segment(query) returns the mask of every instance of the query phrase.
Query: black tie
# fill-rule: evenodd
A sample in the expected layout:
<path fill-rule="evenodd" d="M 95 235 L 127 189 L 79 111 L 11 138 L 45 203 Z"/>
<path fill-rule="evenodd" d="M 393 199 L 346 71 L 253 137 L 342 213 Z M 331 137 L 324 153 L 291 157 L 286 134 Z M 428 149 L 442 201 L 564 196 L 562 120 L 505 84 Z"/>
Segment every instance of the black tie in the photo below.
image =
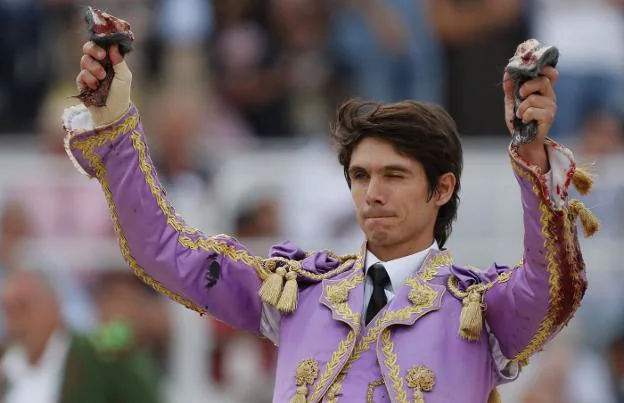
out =
<path fill-rule="evenodd" d="M 385 291 L 386 286 L 391 283 L 390 278 L 386 270 L 382 264 L 377 263 L 369 268 L 367 275 L 371 277 L 373 284 L 373 291 L 367 308 L 366 317 L 366 324 L 368 324 L 375 316 L 387 303 L 387 298 Z"/>

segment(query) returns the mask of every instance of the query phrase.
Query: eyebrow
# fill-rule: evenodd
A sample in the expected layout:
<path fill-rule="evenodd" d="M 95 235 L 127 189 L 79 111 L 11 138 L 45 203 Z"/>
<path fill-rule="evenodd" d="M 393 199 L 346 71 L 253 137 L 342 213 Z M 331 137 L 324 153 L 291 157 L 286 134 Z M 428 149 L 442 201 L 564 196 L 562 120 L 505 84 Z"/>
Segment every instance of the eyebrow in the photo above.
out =
<path fill-rule="evenodd" d="M 381 168 L 382 171 L 387 172 L 395 172 L 410 173 L 411 171 L 406 166 L 394 164 L 390 164 L 392 165 L 386 165 Z M 349 168 L 348 173 L 351 174 L 361 171 L 366 171 L 368 170 L 363 167 L 358 165 L 354 165 Z"/>

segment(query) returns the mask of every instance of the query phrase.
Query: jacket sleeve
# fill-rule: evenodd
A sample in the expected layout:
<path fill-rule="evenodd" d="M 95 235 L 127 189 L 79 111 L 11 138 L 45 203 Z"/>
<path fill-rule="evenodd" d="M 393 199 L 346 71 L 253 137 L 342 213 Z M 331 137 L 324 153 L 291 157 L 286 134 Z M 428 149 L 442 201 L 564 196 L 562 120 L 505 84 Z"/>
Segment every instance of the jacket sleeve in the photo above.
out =
<path fill-rule="evenodd" d="M 585 267 L 578 242 L 575 221 L 576 215 L 592 214 L 586 211 L 579 213 L 581 204 L 577 200 L 568 202 L 567 197 L 568 189 L 575 176 L 576 168 L 571 151 L 550 140 L 546 144 L 551 169 L 549 173 L 544 173 L 537 167 L 522 160 L 514 149 L 509 150 L 512 166 L 520 187 L 524 227 L 524 250 L 522 262 L 512 269 L 494 265 L 489 274 L 494 274 L 494 280 L 486 285 L 483 300 L 486 311 L 486 322 L 499 342 L 505 357 L 524 364 L 565 326 L 579 306 L 587 286 Z"/>
<path fill-rule="evenodd" d="M 139 278 L 173 300 L 201 313 L 209 313 L 216 318 L 235 327 L 252 332 L 260 332 L 263 305 L 258 294 L 262 282 L 268 275 L 264 265 L 265 259 L 254 256 L 233 238 L 225 235 L 207 236 L 184 222 L 167 200 L 165 191 L 159 181 L 145 142 L 139 114 L 134 105 L 117 123 L 101 128 L 93 128 L 87 108 L 80 106 L 65 110 L 63 124 L 66 131 L 65 148 L 75 166 L 85 174 L 98 180 L 108 204 L 122 254 L 129 266 Z"/>

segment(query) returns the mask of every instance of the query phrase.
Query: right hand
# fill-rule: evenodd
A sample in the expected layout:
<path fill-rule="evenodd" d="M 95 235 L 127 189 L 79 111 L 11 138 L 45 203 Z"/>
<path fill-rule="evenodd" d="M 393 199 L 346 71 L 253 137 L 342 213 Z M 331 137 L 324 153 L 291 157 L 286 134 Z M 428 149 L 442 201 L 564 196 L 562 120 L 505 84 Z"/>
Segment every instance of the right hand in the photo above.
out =
<path fill-rule="evenodd" d="M 124 59 L 119 52 L 117 45 L 112 45 L 109 50 L 109 56 L 112 63 L 115 74 L 109 92 L 106 105 L 103 107 L 89 107 L 95 126 L 98 127 L 108 125 L 115 122 L 126 113 L 130 105 L 130 94 L 132 75 Z M 76 79 L 76 84 L 80 92 L 85 88 L 89 88 L 93 90 L 97 89 L 101 80 L 105 78 L 106 74 L 104 68 L 100 62 L 106 57 L 106 52 L 102 47 L 98 46 L 93 42 L 89 41 L 83 45 L 83 55 L 80 62 L 81 70 Z"/>

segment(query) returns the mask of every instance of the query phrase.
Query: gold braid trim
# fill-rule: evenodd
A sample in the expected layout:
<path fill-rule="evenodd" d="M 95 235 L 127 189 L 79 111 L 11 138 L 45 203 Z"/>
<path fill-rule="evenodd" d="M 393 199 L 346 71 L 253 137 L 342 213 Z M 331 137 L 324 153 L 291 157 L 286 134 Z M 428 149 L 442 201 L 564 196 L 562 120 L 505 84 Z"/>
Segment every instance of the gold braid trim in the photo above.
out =
<path fill-rule="evenodd" d="M 544 239 L 546 267 L 549 274 L 549 300 L 546 315 L 540 324 L 536 333 L 530 341 L 526 348 L 516 355 L 512 360 L 526 363 L 531 356 L 542 349 L 551 333 L 556 318 L 560 307 L 560 303 L 562 299 L 559 268 L 557 261 L 557 254 L 554 236 L 550 232 L 548 225 L 553 218 L 553 214 L 549 206 L 544 200 L 544 197 L 538 184 L 538 172 L 533 172 L 534 176 L 531 176 L 524 168 L 523 170 L 513 158 L 511 161 L 514 171 L 520 176 L 532 184 L 532 191 L 539 200 L 539 209 L 541 213 L 540 220 L 542 227 L 541 232 Z"/>
<path fill-rule="evenodd" d="M 84 158 L 88 161 L 95 173 L 95 175 L 101 184 L 112 218 L 114 230 L 117 236 L 122 255 L 137 277 L 157 291 L 167 296 L 174 301 L 188 308 L 199 312 L 201 315 L 206 314 L 206 310 L 200 307 L 183 297 L 167 289 L 159 282 L 146 274 L 144 270 L 136 261 L 132 255 L 127 240 L 124 235 L 120 224 L 110 187 L 106 178 L 106 170 L 101 158 L 95 151 L 95 149 L 113 140 L 129 130 L 133 130 L 139 120 L 137 116 L 132 116 L 116 129 L 103 132 L 98 136 L 89 137 L 83 140 L 81 139 L 74 142 L 74 146 L 82 152 Z"/>
<path fill-rule="evenodd" d="M 345 321 L 353 326 L 346 338 L 340 342 L 337 350 L 333 353 L 311 395 L 308 401 L 314 401 L 319 398 L 328 381 L 334 376 L 339 365 L 353 349 L 355 342 L 355 338 L 359 331 L 360 321 L 359 323 L 360 313 L 352 310 L 348 304 L 348 298 L 344 300 L 343 296 L 348 296 L 348 292 L 364 282 L 365 278 L 362 269 L 365 254 L 362 251 L 353 265 L 354 271 L 357 272 L 353 276 L 334 285 L 329 286 L 327 290 L 327 299 L 334 306 L 334 311 Z M 336 386 L 330 384 L 330 395 L 335 396 L 340 388 L 340 385 Z"/>
<path fill-rule="evenodd" d="M 373 399 L 374 399 L 374 392 L 377 387 L 385 384 L 383 377 L 381 379 L 371 382 L 368 384 L 367 395 L 367 403 L 375 403 Z"/>
<path fill-rule="evenodd" d="M 347 338 L 341 341 L 336 351 L 332 355 L 330 360 L 325 367 L 324 371 L 315 387 L 313 392 L 308 401 L 313 402 L 320 398 L 320 394 L 325 385 L 334 374 L 338 366 L 346 357 L 355 341 L 355 336 L 356 332 L 354 330 L 350 330 L 347 336 Z"/>
<path fill-rule="evenodd" d="M 385 329 L 382 333 L 382 351 L 384 355 L 384 365 L 387 367 L 392 386 L 395 392 L 395 401 L 399 403 L 408 403 L 407 396 L 403 386 L 403 379 L 400 375 L 400 368 L 398 364 L 398 359 L 397 355 L 394 351 L 394 346 L 391 337 L 391 333 L 390 329 Z"/>
<path fill-rule="evenodd" d="M 330 392 L 336 393 L 340 390 L 349 370 L 356 361 L 369 349 L 372 344 L 378 340 L 384 328 L 391 322 L 398 320 L 404 320 L 433 306 L 438 295 L 434 290 L 421 283 L 416 278 L 408 278 L 405 284 L 412 288 L 410 300 L 412 304 L 398 311 L 392 311 L 386 310 L 382 316 L 377 318 L 374 323 L 356 345 L 352 354 L 347 361 L 342 370 L 330 388 Z M 424 269 L 420 277 L 432 278 L 436 276 L 440 269 L 452 264 L 452 258 L 449 254 L 442 253 L 434 256 L 427 261 Z M 332 403 L 338 402 L 337 397 L 332 397 Z M 417 295 L 422 295 L 426 297 L 414 297 Z"/>

